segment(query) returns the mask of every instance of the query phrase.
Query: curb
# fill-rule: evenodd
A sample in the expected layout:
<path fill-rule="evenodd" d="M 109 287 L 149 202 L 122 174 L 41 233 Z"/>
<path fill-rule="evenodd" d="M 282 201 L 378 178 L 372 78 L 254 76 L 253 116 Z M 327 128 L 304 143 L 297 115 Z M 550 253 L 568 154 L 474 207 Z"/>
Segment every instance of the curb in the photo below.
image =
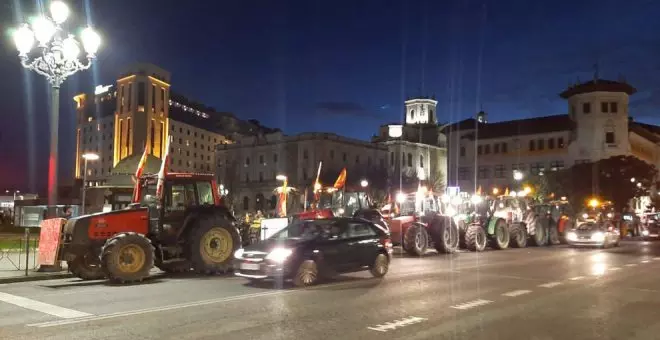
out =
<path fill-rule="evenodd" d="M 46 274 L 27 276 L 17 276 L 4 278 L 0 278 L 0 284 L 18 283 L 23 282 L 40 281 L 47 280 L 62 279 L 74 277 L 72 273 L 66 272 L 51 274 Z"/>

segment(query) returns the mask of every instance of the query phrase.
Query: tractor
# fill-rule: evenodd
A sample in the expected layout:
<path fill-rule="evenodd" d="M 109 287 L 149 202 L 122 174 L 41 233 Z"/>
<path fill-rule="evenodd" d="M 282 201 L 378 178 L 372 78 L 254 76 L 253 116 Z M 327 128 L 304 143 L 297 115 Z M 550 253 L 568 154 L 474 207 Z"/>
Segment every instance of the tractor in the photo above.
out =
<path fill-rule="evenodd" d="M 236 221 L 230 211 L 221 204 L 214 176 L 209 174 L 169 173 L 163 179 L 163 192 L 158 199 L 156 192 L 158 177 L 154 175 L 143 176 L 137 180 L 136 187 L 139 202 L 134 202 L 125 209 L 86 215 L 69 219 L 61 230 L 61 244 L 58 253 L 58 261 L 67 261 L 71 273 L 83 279 L 98 279 L 107 278 L 114 282 L 123 283 L 138 282 L 148 277 L 153 265 L 166 272 L 180 272 L 192 270 L 198 273 L 211 274 L 230 270 L 234 252 L 241 247 L 241 237 L 235 225 Z"/>
<path fill-rule="evenodd" d="M 534 209 L 542 223 L 548 231 L 548 245 L 556 245 L 561 243 L 565 243 L 565 232 L 573 228 L 575 224 L 575 214 L 573 209 L 567 200 L 560 200 L 539 204 L 534 206 Z"/>
<path fill-rule="evenodd" d="M 455 253 L 458 248 L 458 228 L 453 218 L 448 215 L 453 215 L 451 211 L 455 212 L 454 208 L 449 209 L 450 205 L 442 202 L 432 194 L 418 192 L 413 194 L 401 194 L 397 197 L 400 207 L 400 213 L 397 217 L 392 216 L 389 221 L 391 236 L 394 245 L 400 245 L 409 254 L 415 256 L 423 256 L 428 248 L 434 247 L 439 253 Z"/>

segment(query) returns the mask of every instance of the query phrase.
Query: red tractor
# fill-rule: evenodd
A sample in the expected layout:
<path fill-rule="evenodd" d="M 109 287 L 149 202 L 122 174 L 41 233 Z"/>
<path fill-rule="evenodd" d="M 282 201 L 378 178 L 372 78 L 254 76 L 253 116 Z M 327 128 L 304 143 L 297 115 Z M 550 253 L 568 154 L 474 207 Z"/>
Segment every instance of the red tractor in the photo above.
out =
<path fill-rule="evenodd" d="M 388 226 L 380 212 L 374 208 L 371 199 L 366 192 L 349 190 L 339 190 L 331 187 L 322 189 L 319 195 L 319 201 L 315 203 L 312 209 L 293 215 L 297 219 L 309 219 L 328 218 L 336 216 L 344 216 L 364 218 L 388 230 Z"/>
<path fill-rule="evenodd" d="M 435 196 L 431 194 L 414 193 L 407 195 L 400 194 L 397 198 L 400 212 L 398 217 L 390 213 L 389 227 L 393 244 L 402 246 L 409 255 L 421 256 L 425 254 L 427 249 L 431 247 L 442 253 L 453 253 L 458 250 L 459 236 L 459 230 L 455 221 L 448 213 L 449 204 L 443 203 Z"/>
<path fill-rule="evenodd" d="M 115 282 L 123 283 L 140 281 L 148 277 L 151 269 L 155 266 L 166 272 L 192 271 L 209 274 L 229 271 L 234 252 L 241 246 L 240 236 L 235 224 L 236 220 L 227 208 L 221 204 L 214 176 L 209 174 L 170 173 L 165 176 L 161 198 L 156 197 L 157 175 L 142 176 L 136 185 L 140 202 L 134 202 L 125 209 L 82 216 L 69 219 L 61 229 L 61 244 L 58 253 L 58 261 L 67 261 L 70 271 L 81 279 L 96 279 L 107 278 Z"/>

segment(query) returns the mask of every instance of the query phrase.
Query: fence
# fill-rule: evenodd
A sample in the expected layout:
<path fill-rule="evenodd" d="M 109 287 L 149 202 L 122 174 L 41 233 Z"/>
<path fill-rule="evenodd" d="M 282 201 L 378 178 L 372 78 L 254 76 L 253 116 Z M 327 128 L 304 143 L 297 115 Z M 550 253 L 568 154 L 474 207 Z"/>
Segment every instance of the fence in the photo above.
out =
<path fill-rule="evenodd" d="M 30 238 L 26 248 L 26 238 L 19 236 L 4 236 L 0 235 L 0 273 L 2 272 L 35 269 L 37 269 L 38 265 L 37 261 L 38 247 L 39 239 L 35 236 Z"/>

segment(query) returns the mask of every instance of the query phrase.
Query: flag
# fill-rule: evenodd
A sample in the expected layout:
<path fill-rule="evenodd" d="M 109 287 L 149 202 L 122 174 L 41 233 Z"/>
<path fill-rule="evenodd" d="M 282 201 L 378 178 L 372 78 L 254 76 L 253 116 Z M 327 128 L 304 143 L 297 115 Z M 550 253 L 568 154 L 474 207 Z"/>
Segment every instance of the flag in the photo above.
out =
<path fill-rule="evenodd" d="M 314 200 L 317 204 L 320 199 L 320 191 L 322 190 L 322 186 L 320 182 L 320 174 L 322 166 L 322 162 L 319 162 L 319 166 L 317 171 L 317 175 L 314 183 L 313 186 Z"/>
<path fill-rule="evenodd" d="M 162 157 L 162 161 L 160 169 L 158 175 L 158 179 L 157 186 L 156 195 L 160 200 L 162 197 L 162 193 L 166 175 L 168 170 L 169 161 L 169 157 L 170 144 L 172 137 L 170 136 L 167 141 L 164 154 Z"/>
<path fill-rule="evenodd" d="M 347 173 L 346 171 L 346 168 L 343 168 L 334 184 L 334 188 L 339 189 L 340 189 L 345 186 Z"/>
<path fill-rule="evenodd" d="M 285 179 L 281 188 L 281 192 L 279 194 L 277 212 L 280 217 L 285 217 L 287 213 L 287 185 L 288 187 L 287 179 Z"/>
<path fill-rule="evenodd" d="M 145 148 L 142 156 L 138 164 L 135 175 L 134 174 L 135 180 L 132 203 L 133 202 L 135 203 L 140 201 L 139 192 L 140 181 L 139 181 L 144 171 L 149 151 L 148 149 L 148 145 L 145 144 Z"/>
<path fill-rule="evenodd" d="M 482 193 L 482 189 L 480 185 L 477 190 L 476 194 L 480 196 Z"/>
<path fill-rule="evenodd" d="M 504 196 L 509 196 L 509 188 L 507 187 L 505 191 Z"/>

